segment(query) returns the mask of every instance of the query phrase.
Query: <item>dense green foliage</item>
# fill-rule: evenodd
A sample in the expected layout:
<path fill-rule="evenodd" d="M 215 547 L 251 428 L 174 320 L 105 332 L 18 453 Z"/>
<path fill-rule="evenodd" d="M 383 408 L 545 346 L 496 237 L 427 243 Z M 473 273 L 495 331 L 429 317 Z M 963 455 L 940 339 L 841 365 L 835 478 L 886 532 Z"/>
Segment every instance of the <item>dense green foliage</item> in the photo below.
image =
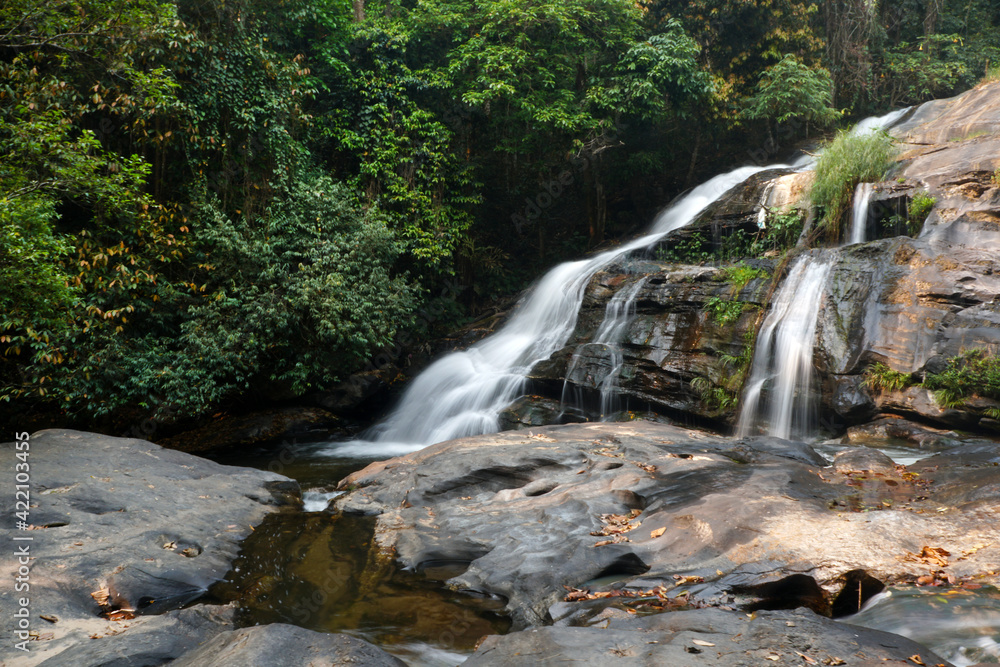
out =
<path fill-rule="evenodd" d="M 0 7 L 0 394 L 12 410 L 59 410 L 81 421 L 100 417 L 115 427 L 152 416 L 195 416 L 249 400 L 274 401 L 330 386 L 361 367 L 383 347 L 428 336 L 522 288 L 544 268 L 644 224 L 664 200 L 746 155 L 761 162 L 838 119 L 957 92 L 1000 64 L 1000 10 L 986 0 L 971 0 L 960 8 L 936 2 L 653 0 L 638 5 L 624 0 L 425 0 L 421 2 L 313 0 L 11 0 Z M 765 229 L 713 248 L 697 235 L 660 254 L 685 261 L 744 257 L 789 248 L 798 237 L 803 218 L 797 213 L 771 216 Z M 849 177 L 831 176 L 822 204 L 830 221 L 840 209 L 844 184 L 869 172 L 853 168 Z M 433 299 L 435 317 L 415 317 Z"/>
<path fill-rule="evenodd" d="M 816 176 L 810 192 L 811 201 L 822 213 L 817 229 L 826 231 L 829 238 L 835 239 L 839 236 L 842 219 L 849 210 L 856 186 L 863 182 L 875 182 L 883 180 L 897 151 L 894 141 L 885 131 L 856 135 L 842 130 L 825 148 L 816 165 Z"/>
<path fill-rule="evenodd" d="M 929 373 L 924 380 L 923 385 L 934 391 L 936 400 L 945 407 L 954 407 L 962 404 L 965 399 L 974 396 L 1000 400 L 1000 358 L 982 349 L 968 351 L 949 360 L 946 368 L 939 373 Z"/>

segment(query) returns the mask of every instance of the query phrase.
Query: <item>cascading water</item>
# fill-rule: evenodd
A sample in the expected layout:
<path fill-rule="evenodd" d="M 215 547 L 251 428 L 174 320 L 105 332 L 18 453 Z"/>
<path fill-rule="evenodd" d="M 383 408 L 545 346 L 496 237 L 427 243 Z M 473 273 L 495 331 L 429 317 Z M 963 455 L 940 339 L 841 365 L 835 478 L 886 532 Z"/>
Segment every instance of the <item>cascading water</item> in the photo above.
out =
<path fill-rule="evenodd" d="M 465 351 L 450 354 L 435 362 L 413 380 L 398 406 L 387 419 L 373 428 L 368 435 L 381 443 L 406 443 L 419 447 L 454 438 L 497 431 L 499 413 L 521 394 L 527 374 L 535 363 L 548 358 L 563 347 L 574 329 L 586 286 L 595 273 L 629 252 L 651 246 L 667 234 L 688 224 L 710 204 L 736 185 L 761 170 L 788 167 L 782 164 L 763 167 L 743 167 L 716 177 L 697 187 L 658 216 L 647 235 L 585 260 L 561 264 L 547 273 L 521 302 L 515 313 L 502 329 Z"/>
<path fill-rule="evenodd" d="M 604 318 L 592 341 L 578 345 L 568 365 L 561 398 L 561 408 L 564 412 L 570 402 L 576 403 L 580 401 L 568 401 L 567 398 L 571 391 L 570 379 L 578 366 L 584 351 L 593 345 L 608 353 L 609 371 L 597 384 L 600 391 L 600 412 L 602 419 L 608 419 L 617 409 L 618 380 L 624 360 L 621 342 L 636 311 L 635 299 L 647 281 L 646 277 L 642 277 L 629 287 L 621 289 L 614 294 L 606 306 Z"/>
<path fill-rule="evenodd" d="M 667 234 L 688 224 L 709 205 L 733 187 L 759 171 L 790 167 L 784 163 L 760 167 L 744 167 L 716 177 L 697 187 L 658 216 L 647 235 L 585 260 L 561 264 L 546 274 L 521 302 L 515 313 L 502 329 L 463 352 L 452 353 L 435 362 L 413 380 L 396 409 L 381 423 L 372 428 L 368 435 L 396 453 L 405 448 L 416 448 L 454 438 L 497 431 L 500 412 L 522 393 L 526 377 L 531 368 L 563 347 L 574 329 L 586 286 L 594 274 L 617 259 L 635 250 L 651 246 Z M 906 109 L 860 122 L 852 132 L 874 131 L 891 125 L 905 113 Z M 809 168 L 812 160 L 808 159 L 794 167 Z"/>
<path fill-rule="evenodd" d="M 744 395 L 737 430 L 740 437 L 752 434 L 757 428 L 763 414 L 768 434 L 783 438 L 807 433 L 810 425 L 810 388 L 813 365 L 812 358 L 817 318 L 824 286 L 833 263 L 830 253 L 817 252 L 799 257 L 779 290 L 759 335 L 753 365 Z M 773 383 L 767 395 L 767 406 L 761 404 L 762 392 L 768 382 Z"/>
<path fill-rule="evenodd" d="M 870 200 L 873 192 L 873 183 L 859 183 L 854 194 L 853 203 L 852 216 L 848 241 L 849 244 L 863 243 L 867 240 L 866 236 L 868 212 Z"/>

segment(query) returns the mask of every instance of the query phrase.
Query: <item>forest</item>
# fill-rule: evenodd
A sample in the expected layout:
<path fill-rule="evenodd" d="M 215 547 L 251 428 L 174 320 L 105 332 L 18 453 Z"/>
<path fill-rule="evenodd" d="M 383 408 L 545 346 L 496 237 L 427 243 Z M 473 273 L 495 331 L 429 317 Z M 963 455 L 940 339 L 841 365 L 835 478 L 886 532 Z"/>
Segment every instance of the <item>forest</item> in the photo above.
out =
<path fill-rule="evenodd" d="M 758 0 L 401 0 L 8 0 L 0 10 L 0 417 L 56 413 L 69 423 L 107 431 L 152 418 L 168 424 L 239 406 L 290 400 L 337 384 L 398 340 L 415 345 L 446 333 L 525 288 L 543 269 L 635 231 L 677 195 L 724 167 L 768 161 L 864 116 L 955 94 L 1000 71 L 1000 5 L 990 0 Z"/>

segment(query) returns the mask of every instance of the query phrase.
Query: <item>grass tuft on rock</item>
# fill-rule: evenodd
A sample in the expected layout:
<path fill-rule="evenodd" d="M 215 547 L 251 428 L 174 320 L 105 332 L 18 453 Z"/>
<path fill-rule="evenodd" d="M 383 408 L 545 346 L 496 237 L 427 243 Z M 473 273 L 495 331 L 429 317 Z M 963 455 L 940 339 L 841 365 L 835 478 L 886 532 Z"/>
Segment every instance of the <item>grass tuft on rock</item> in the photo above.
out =
<path fill-rule="evenodd" d="M 825 230 L 828 238 L 833 240 L 839 237 L 842 220 L 851 207 L 852 196 L 857 185 L 863 182 L 877 182 L 883 180 L 897 153 L 895 140 L 883 131 L 859 135 L 854 135 L 842 130 L 825 148 L 817 163 L 815 180 L 810 193 L 811 203 L 818 208 L 821 216 L 817 229 Z"/>

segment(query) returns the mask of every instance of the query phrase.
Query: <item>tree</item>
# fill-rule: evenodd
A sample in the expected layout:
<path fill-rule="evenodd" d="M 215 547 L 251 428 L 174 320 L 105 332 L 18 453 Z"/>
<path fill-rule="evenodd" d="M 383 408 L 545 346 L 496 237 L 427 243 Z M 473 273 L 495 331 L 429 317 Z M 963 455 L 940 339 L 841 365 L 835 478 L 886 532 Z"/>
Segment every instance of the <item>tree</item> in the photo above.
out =
<path fill-rule="evenodd" d="M 746 118 L 763 120 L 767 123 L 769 137 L 773 140 L 770 127 L 773 121 L 776 130 L 783 124 L 793 121 L 805 122 L 807 135 L 810 124 L 821 127 L 832 125 L 841 116 L 832 106 L 832 80 L 828 71 L 822 68 L 808 68 L 792 54 L 786 54 L 782 60 L 765 70 L 758 83 L 755 95 L 749 99 L 743 114 Z"/>

